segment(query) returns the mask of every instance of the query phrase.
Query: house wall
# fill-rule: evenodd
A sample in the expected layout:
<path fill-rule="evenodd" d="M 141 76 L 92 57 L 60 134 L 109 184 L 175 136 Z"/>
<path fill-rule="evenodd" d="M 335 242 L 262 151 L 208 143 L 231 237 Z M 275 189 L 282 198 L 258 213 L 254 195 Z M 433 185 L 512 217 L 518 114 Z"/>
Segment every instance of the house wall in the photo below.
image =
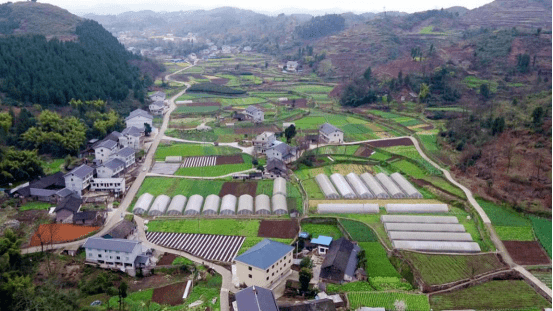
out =
<path fill-rule="evenodd" d="M 134 153 L 126 157 L 120 156 L 116 154 L 113 155 L 112 158 L 120 159 L 121 161 L 125 162 L 125 168 L 127 168 L 131 166 L 135 163 L 135 155 Z"/>
<path fill-rule="evenodd" d="M 65 177 L 65 182 L 66 188 L 75 192 L 80 195 L 82 194 L 82 190 L 89 186 L 89 182 L 92 176 L 90 174 L 90 178 L 83 180 L 81 178 L 71 175 Z"/>
<path fill-rule="evenodd" d="M 280 160 L 284 160 L 282 158 L 282 154 L 274 149 L 270 149 L 266 151 L 267 158 L 270 159 L 275 158 Z"/>
<path fill-rule="evenodd" d="M 95 149 L 95 159 L 97 159 L 101 161 L 101 163 L 102 163 L 106 162 L 114 151 L 114 150 L 109 149 L 104 147 L 100 147 Z"/>
<path fill-rule="evenodd" d="M 268 287 L 281 277 L 286 274 L 291 270 L 292 262 L 292 250 L 275 262 L 272 266 L 265 270 L 263 270 L 236 260 L 236 272 L 241 284 L 244 283 L 248 286 L 257 286 Z"/>
<path fill-rule="evenodd" d="M 126 123 L 126 127 L 129 127 L 134 126 L 140 129 L 143 129 L 144 127 L 144 123 L 148 123 L 149 125 L 153 127 L 152 124 L 152 119 L 147 118 L 142 116 L 137 116 L 125 121 Z"/>
<path fill-rule="evenodd" d="M 128 147 L 130 147 L 136 150 L 142 149 L 141 148 L 141 142 L 140 137 L 138 137 L 127 135 L 123 135 L 125 136 L 120 137 L 119 141 L 123 148 Z"/>
<path fill-rule="evenodd" d="M 91 191 L 107 191 L 120 192 L 124 192 L 125 188 L 125 179 L 120 177 L 119 181 L 116 181 L 111 178 L 104 179 L 102 178 L 96 178 L 91 181 Z"/>
<path fill-rule="evenodd" d="M 73 214 L 71 211 L 64 209 L 62 209 L 56 213 L 56 222 L 61 223 L 72 223 L 73 221 Z"/>
<path fill-rule="evenodd" d="M 104 264 L 112 263 L 116 266 L 125 266 L 134 268 L 134 262 L 136 258 L 141 252 L 141 244 L 137 244 L 131 253 L 111 251 L 104 250 L 98 249 L 86 248 L 86 261 L 97 263 L 106 263 Z M 121 259 L 117 259 L 118 256 Z"/>
<path fill-rule="evenodd" d="M 326 135 L 322 133 L 320 133 L 321 138 L 325 141 L 329 143 L 340 143 L 344 141 L 343 133 L 338 131 L 336 131 L 328 135 Z"/>

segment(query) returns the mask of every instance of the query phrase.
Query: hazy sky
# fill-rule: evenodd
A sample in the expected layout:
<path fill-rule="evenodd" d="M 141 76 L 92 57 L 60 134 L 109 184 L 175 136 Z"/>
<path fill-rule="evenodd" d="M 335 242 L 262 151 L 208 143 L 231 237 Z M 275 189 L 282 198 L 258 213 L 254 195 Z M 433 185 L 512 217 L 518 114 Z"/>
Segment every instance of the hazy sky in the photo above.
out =
<path fill-rule="evenodd" d="M 310 0 L 306 1 L 288 0 L 269 1 L 265 0 L 235 0 L 231 1 L 219 0 L 185 1 L 163 0 L 147 1 L 143 0 L 127 1 L 129 0 L 94 1 L 72 0 L 38 0 L 39 2 L 48 3 L 64 8 L 75 14 L 81 15 L 86 13 L 107 14 L 117 14 L 128 11 L 150 10 L 157 11 L 173 11 L 201 9 L 210 9 L 223 6 L 229 6 L 252 10 L 257 12 L 277 14 L 281 12 L 288 14 L 293 12 L 302 13 L 310 11 L 316 14 L 350 12 L 360 13 L 367 12 L 375 12 L 390 11 L 399 11 L 411 13 L 424 10 L 446 8 L 454 6 L 463 6 L 469 9 L 475 8 L 493 1 L 491 0 L 424 0 L 420 1 L 404 0 L 369 1 L 365 0 Z"/>

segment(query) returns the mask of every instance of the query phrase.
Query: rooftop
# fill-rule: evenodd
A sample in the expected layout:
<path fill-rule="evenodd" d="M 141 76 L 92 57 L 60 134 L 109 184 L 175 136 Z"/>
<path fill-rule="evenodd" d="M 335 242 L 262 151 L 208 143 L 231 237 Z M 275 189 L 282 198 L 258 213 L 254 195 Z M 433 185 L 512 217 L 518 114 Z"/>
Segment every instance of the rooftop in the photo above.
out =
<path fill-rule="evenodd" d="M 127 157 L 133 154 L 135 154 L 135 150 L 133 148 L 129 147 L 125 147 L 117 152 L 117 154 L 118 156 Z"/>
<path fill-rule="evenodd" d="M 336 131 L 343 132 L 342 130 L 329 123 L 325 123 L 319 127 L 319 131 L 326 135 L 330 134 Z"/>
<path fill-rule="evenodd" d="M 333 239 L 332 237 L 324 236 L 319 236 L 318 238 L 314 239 L 311 240 L 311 243 L 314 244 L 322 245 L 326 246 L 330 246 L 331 243 Z"/>
<path fill-rule="evenodd" d="M 244 110 L 248 113 L 251 114 L 253 114 L 258 112 L 262 112 L 262 110 L 255 106 L 251 105 L 249 106 Z"/>
<path fill-rule="evenodd" d="M 90 248 L 104 250 L 118 251 L 122 252 L 131 253 L 136 246 L 142 243 L 139 241 L 134 241 L 123 239 L 106 239 L 100 238 L 92 237 L 87 239 L 85 243 L 83 244 L 83 248 Z"/>
<path fill-rule="evenodd" d="M 84 164 L 82 164 L 82 165 L 72 170 L 72 171 L 65 175 L 63 176 L 65 177 L 69 175 L 72 175 L 81 178 L 85 178 L 88 174 L 92 174 L 94 171 L 95 170 L 91 167 Z"/>
<path fill-rule="evenodd" d="M 235 294 L 238 310 L 239 311 L 245 310 L 248 311 L 279 311 L 275 298 L 271 290 L 261 287 L 257 286 L 251 286 L 240 291 Z"/>
<path fill-rule="evenodd" d="M 266 269 L 293 249 L 293 247 L 285 244 L 268 239 L 263 239 L 263 240 L 245 252 L 241 255 L 235 258 L 235 260 L 264 270 Z"/>
<path fill-rule="evenodd" d="M 117 142 L 110 139 L 106 139 L 99 143 L 95 146 L 94 145 L 94 149 L 97 149 L 102 147 L 110 149 L 117 147 Z"/>
<path fill-rule="evenodd" d="M 127 135 L 131 136 L 140 137 L 141 135 L 141 130 L 136 127 L 133 126 L 125 128 L 122 132 L 123 135 Z"/>
<path fill-rule="evenodd" d="M 117 170 L 118 168 L 123 167 L 125 166 L 125 162 L 119 159 L 112 159 L 110 160 L 102 165 L 102 166 L 107 168 L 113 171 Z"/>
<path fill-rule="evenodd" d="M 151 115 L 147 112 L 141 109 L 136 109 L 130 113 L 128 117 L 125 118 L 126 121 L 132 119 L 132 118 L 141 116 L 149 119 L 153 119 L 153 116 Z"/>
<path fill-rule="evenodd" d="M 82 199 L 74 195 L 72 195 L 65 198 L 61 201 L 59 202 L 54 211 L 54 212 L 58 213 L 57 212 L 64 209 L 72 211 L 73 213 L 77 213 L 82 203 Z"/>
<path fill-rule="evenodd" d="M 156 101 L 151 104 L 152 105 L 158 108 L 162 108 L 164 106 L 164 102 L 162 101 Z"/>

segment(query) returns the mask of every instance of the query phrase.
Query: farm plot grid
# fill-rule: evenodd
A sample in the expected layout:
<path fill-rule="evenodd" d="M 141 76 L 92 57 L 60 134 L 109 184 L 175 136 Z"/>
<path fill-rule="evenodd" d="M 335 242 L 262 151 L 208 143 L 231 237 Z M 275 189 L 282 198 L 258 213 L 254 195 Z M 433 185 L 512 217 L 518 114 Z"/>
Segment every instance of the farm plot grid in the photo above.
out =
<path fill-rule="evenodd" d="M 213 261 L 230 262 L 233 260 L 244 241 L 246 237 L 238 236 L 217 235 L 205 234 L 191 234 L 173 233 L 151 232 L 147 232 L 146 237 L 149 242 L 162 246 L 179 250 L 186 252 L 198 257 Z"/>

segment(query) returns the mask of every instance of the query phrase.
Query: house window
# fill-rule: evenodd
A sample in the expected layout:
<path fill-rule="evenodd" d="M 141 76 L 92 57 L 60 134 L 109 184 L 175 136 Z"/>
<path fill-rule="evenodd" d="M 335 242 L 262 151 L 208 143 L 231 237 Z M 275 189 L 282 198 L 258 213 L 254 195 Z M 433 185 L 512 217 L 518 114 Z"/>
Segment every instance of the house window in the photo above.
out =
<path fill-rule="evenodd" d="M 276 266 L 272 265 L 272 269 L 273 268 Z"/>
<path fill-rule="evenodd" d="M 251 274 L 247 275 L 250 277 L 248 278 L 252 278 L 252 275 Z"/>
<path fill-rule="evenodd" d="M 126 257 L 126 261 L 129 261 L 129 257 Z"/>
<path fill-rule="evenodd" d="M 267 277 L 266 280 L 269 280 L 269 277 Z"/>
<path fill-rule="evenodd" d="M 274 276 L 274 272 L 273 271 L 272 276 Z"/>
<path fill-rule="evenodd" d="M 91 253 L 89 253 L 89 257 L 92 257 L 94 255 Z"/>
<path fill-rule="evenodd" d="M 269 269 L 267 269 L 266 272 L 267 274 L 269 271 Z"/>
<path fill-rule="evenodd" d="M 252 271 L 252 267 L 250 266 L 248 267 L 249 271 Z"/>
<path fill-rule="evenodd" d="M 120 260 L 120 256 L 117 256 L 116 259 L 119 260 Z"/>
<path fill-rule="evenodd" d="M 100 254 L 98 254 L 98 258 L 101 258 L 103 256 Z"/>
<path fill-rule="evenodd" d="M 284 256 L 284 261 L 286 258 L 286 256 Z"/>

